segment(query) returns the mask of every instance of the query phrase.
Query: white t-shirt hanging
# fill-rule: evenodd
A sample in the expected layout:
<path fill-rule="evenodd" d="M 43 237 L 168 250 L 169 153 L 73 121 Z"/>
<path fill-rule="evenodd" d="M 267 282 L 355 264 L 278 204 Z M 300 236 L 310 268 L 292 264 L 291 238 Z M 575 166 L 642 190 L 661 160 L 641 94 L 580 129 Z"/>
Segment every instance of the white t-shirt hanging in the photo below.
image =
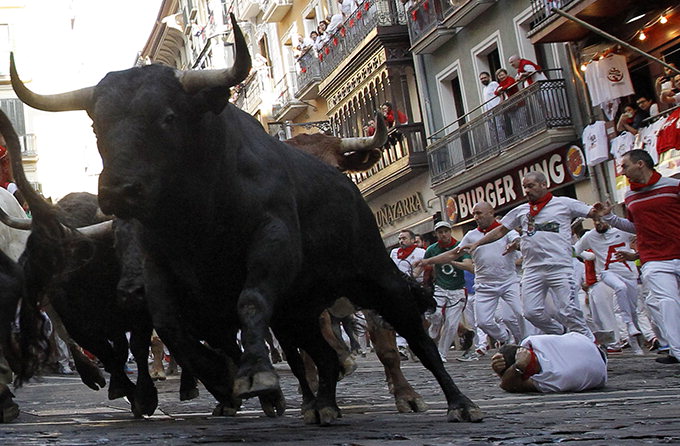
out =
<path fill-rule="evenodd" d="M 620 105 L 620 98 L 616 98 L 602 103 L 600 105 L 605 115 L 608 120 L 614 120 L 615 117 Z"/>
<path fill-rule="evenodd" d="M 597 68 L 598 62 L 593 60 L 587 67 L 585 74 L 585 80 L 591 97 L 592 105 L 602 104 L 606 102 L 603 98 L 601 90 L 601 86 L 598 77 L 599 72 Z"/>
<path fill-rule="evenodd" d="M 592 166 L 596 165 L 604 161 L 608 160 L 609 154 L 609 144 L 604 121 L 596 121 L 596 122 L 586 127 L 583 132 L 582 137 L 584 148 L 586 153 L 587 165 Z"/>
<path fill-rule="evenodd" d="M 624 131 L 616 138 L 612 139 L 610 152 L 617 162 L 619 162 L 624 154 L 629 151 L 633 150 L 635 141 L 635 135 L 629 132 Z"/>
<path fill-rule="evenodd" d="M 625 56 L 612 53 L 598 61 L 597 67 L 598 73 L 598 79 L 600 83 L 601 91 L 603 95 L 602 102 L 616 98 L 635 94 L 629 72 Z"/>

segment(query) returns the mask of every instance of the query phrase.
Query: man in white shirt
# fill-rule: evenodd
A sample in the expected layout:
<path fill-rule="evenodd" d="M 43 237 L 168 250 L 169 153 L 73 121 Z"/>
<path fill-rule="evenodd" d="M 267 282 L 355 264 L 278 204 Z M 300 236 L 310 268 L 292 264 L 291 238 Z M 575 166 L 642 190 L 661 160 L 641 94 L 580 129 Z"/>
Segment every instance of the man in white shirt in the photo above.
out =
<path fill-rule="evenodd" d="M 416 235 L 412 230 L 405 229 L 398 234 L 399 248 L 395 248 L 391 251 L 390 256 L 400 270 L 404 273 L 414 278 L 422 284 L 423 278 L 423 272 L 422 268 L 416 268 L 414 264 L 418 261 L 423 259 L 426 250 L 418 247 L 415 242 Z"/>
<path fill-rule="evenodd" d="M 500 104 L 501 100 L 500 96 L 496 95 L 496 91 L 498 90 L 499 86 L 498 82 L 492 80 L 490 74 L 487 72 L 481 72 L 479 78 L 480 81 L 484 87 L 482 91 L 483 109 L 487 111 Z"/>
<path fill-rule="evenodd" d="M 498 240 L 508 234 L 512 229 L 520 227 L 522 231 L 521 246 L 524 271 L 521 283 L 524 308 L 524 317 L 543 332 L 549 334 L 564 334 L 564 326 L 569 331 L 576 331 L 593 340 L 594 336 L 586 324 L 585 318 L 578 304 L 572 259 L 571 223 L 574 218 L 589 216 L 595 212 L 587 205 L 577 200 L 566 197 L 553 197 L 548 190 L 546 176 L 541 172 L 535 171 L 525 175 L 522 184 L 530 203 L 523 204 L 512 210 L 501 220 L 501 224 L 470 245 L 458 247 L 459 251 L 466 250 L 473 252 L 479 247 Z M 552 291 L 557 313 L 554 320 L 546 309 L 546 295 Z"/>
<path fill-rule="evenodd" d="M 632 262 L 621 259 L 617 255 L 618 250 L 634 252 L 631 246 L 634 235 L 611 227 L 605 221 L 595 218 L 595 229 L 587 232 L 576 244 L 574 248 L 575 254 L 591 261 L 586 250 L 592 250 L 595 262 L 595 268 L 601 281 L 614 290 L 616 300 L 619 306 L 621 318 L 626 325 L 630 345 L 635 354 L 643 354 L 638 338 L 641 334 L 637 321 L 638 273 L 636 265 Z"/>
<path fill-rule="evenodd" d="M 514 248 L 519 240 L 519 236 L 516 231 L 511 231 L 499 239 L 475 250 L 471 253 L 474 268 L 475 280 L 474 285 L 475 291 L 474 310 L 477 326 L 494 339 L 503 344 L 511 341 L 510 333 L 496 322 L 495 316 L 500 299 L 504 300 L 509 306 L 516 317 L 521 321 L 523 317 L 520 297 L 519 280 L 514 261 L 514 256 L 504 255 L 510 250 Z M 472 213 L 478 227 L 466 233 L 461 241 L 461 245 L 470 245 L 478 241 L 487 233 L 501 224 L 495 220 L 493 207 L 488 202 L 480 202 L 475 205 Z M 423 265 L 449 263 L 457 258 L 460 254 L 453 251 L 449 251 L 434 257 L 422 261 Z M 524 335 L 520 333 L 512 333 L 516 343 L 520 342 Z"/>
<path fill-rule="evenodd" d="M 500 387 L 509 392 L 541 392 L 545 393 L 562 392 L 575 392 L 604 387 L 607 381 L 607 366 L 606 355 L 588 338 L 578 333 L 569 333 L 562 335 L 543 335 L 529 336 L 520 345 L 505 345 L 492 358 L 491 368 L 501 377 Z"/>

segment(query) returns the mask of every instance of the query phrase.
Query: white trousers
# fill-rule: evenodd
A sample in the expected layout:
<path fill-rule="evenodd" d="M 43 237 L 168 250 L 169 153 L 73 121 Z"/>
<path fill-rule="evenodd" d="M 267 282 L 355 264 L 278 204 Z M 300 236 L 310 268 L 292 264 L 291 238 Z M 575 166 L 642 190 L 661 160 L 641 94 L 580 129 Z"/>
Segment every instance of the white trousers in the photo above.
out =
<path fill-rule="evenodd" d="M 476 285 L 476 289 L 474 307 L 478 326 L 487 334 L 497 340 L 503 342 L 510 342 L 510 335 L 506 329 L 498 324 L 495 316 L 501 299 L 506 303 L 515 317 L 514 322 L 516 322 L 522 318 L 522 307 L 519 286 L 519 282 L 516 280 L 498 284 L 481 283 Z M 524 339 L 518 324 L 514 324 L 520 333 L 513 333 L 514 337 L 520 336 L 518 342 Z M 513 320 L 511 320 L 505 325 L 513 325 Z"/>
<path fill-rule="evenodd" d="M 437 303 L 437 307 L 436 311 L 427 317 L 430 323 L 429 334 L 434 340 L 439 336 L 438 349 L 441 356 L 445 357 L 457 333 L 458 326 L 465 306 L 466 298 L 464 289 L 452 290 L 448 290 L 435 285 L 434 293 L 434 297 Z"/>
<path fill-rule="evenodd" d="M 486 333 L 479 327 L 477 322 L 475 305 L 476 299 L 476 293 L 468 293 L 467 300 L 463 314 L 464 321 L 467 327 L 475 332 L 475 336 L 473 342 L 476 350 L 479 350 L 485 353 L 489 348 L 488 341 Z"/>
<path fill-rule="evenodd" d="M 614 295 L 618 304 L 622 320 L 626 325 L 631 324 L 638 328 L 637 319 L 637 305 L 638 287 L 637 278 L 631 277 L 624 277 L 619 274 L 609 271 L 603 271 L 601 274 L 601 280 L 607 285 L 614 290 Z"/>
<path fill-rule="evenodd" d="M 680 360 L 680 259 L 673 260 L 646 262 L 642 267 L 642 278 L 644 284 L 650 292 L 650 300 L 648 304 L 655 322 L 659 327 L 670 348 L 670 354 Z"/>
<path fill-rule="evenodd" d="M 578 304 L 574 279 L 574 267 L 551 266 L 525 269 L 522 281 L 522 290 L 525 318 L 538 328 L 547 334 L 563 334 L 565 326 L 567 330 L 580 333 L 594 341 L 594 336 L 586 324 L 584 316 Z M 553 320 L 546 308 L 546 298 L 549 291 L 552 291 L 553 302 L 557 310 Z"/>

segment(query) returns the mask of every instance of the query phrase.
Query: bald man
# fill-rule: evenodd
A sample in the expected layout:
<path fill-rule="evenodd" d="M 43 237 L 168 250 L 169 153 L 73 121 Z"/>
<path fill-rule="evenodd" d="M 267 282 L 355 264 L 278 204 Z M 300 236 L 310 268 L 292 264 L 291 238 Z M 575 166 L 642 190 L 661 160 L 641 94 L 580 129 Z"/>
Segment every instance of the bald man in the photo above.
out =
<path fill-rule="evenodd" d="M 515 251 L 518 246 L 519 234 L 513 230 L 497 240 L 482 247 L 472 252 L 475 280 L 474 312 L 477 326 L 502 345 L 513 341 L 519 343 L 523 338 L 522 322 L 523 318 L 519 284 L 520 279 L 515 266 L 516 255 L 503 255 L 511 251 Z M 477 224 L 477 228 L 467 232 L 461 241 L 461 245 L 470 245 L 480 240 L 485 234 L 501 225 L 496 219 L 493 207 L 488 202 L 480 202 L 474 206 L 472 214 Z M 498 324 L 495 317 L 500 299 L 506 302 L 511 309 L 514 316 L 504 323 L 513 333 Z M 447 263 L 454 260 L 455 253 L 450 251 L 437 256 L 424 260 L 424 264 L 430 264 Z M 482 352 L 472 352 L 475 356 L 460 360 L 474 360 L 482 356 Z"/>
<path fill-rule="evenodd" d="M 500 224 L 475 242 L 468 245 L 459 245 L 458 250 L 474 253 L 477 248 L 496 241 L 507 235 L 512 229 L 520 227 L 522 231 L 520 250 L 523 256 L 524 273 L 521 281 L 524 312 L 524 317 L 546 334 L 563 334 L 565 330 L 578 332 L 594 341 L 594 336 L 588 327 L 578 302 L 572 260 L 571 223 L 574 218 L 595 216 L 595 212 L 589 205 L 568 197 L 555 197 L 549 192 L 545 175 L 541 172 L 530 172 L 523 178 L 522 185 L 529 202 L 521 205 L 512 210 L 501 220 Z M 545 302 L 549 291 L 551 291 L 557 312 L 554 317 L 547 311 Z"/>

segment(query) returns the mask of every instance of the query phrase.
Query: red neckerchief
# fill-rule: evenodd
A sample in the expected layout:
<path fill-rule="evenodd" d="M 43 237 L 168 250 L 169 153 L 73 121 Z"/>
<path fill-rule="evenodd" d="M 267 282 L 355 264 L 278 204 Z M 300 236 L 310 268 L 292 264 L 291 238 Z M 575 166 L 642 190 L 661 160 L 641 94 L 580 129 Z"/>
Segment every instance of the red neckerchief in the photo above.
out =
<path fill-rule="evenodd" d="M 553 197 L 552 193 L 548 192 L 547 194 L 535 201 L 529 201 L 530 208 L 529 213 L 532 216 L 536 216 L 545 206 Z"/>
<path fill-rule="evenodd" d="M 637 191 L 643 188 L 654 184 L 660 180 L 661 179 L 661 175 L 655 170 L 654 170 L 648 182 L 646 183 L 635 183 L 637 182 L 630 181 L 630 189 L 633 191 Z"/>
<path fill-rule="evenodd" d="M 409 257 L 414 250 L 417 246 L 414 244 L 406 248 L 399 248 L 397 252 L 397 257 L 399 260 L 403 260 Z"/>
<path fill-rule="evenodd" d="M 532 347 L 528 349 L 530 351 L 531 357 L 530 361 L 525 370 L 523 376 L 522 374 L 522 379 L 525 380 L 539 372 L 540 368 L 537 357 Z"/>
<path fill-rule="evenodd" d="M 440 241 L 437 242 L 438 246 L 442 249 L 446 249 L 451 248 L 457 243 L 457 241 L 453 236 L 450 243 L 445 245 Z"/>
<path fill-rule="evenodd" d="M 516 71 L 520 74 L 527 73 L 527 71 L 523 69 L 525 65 L 529 65 L 533 67 L 535 71 L 535 73 L 537 72 L 541 72 L 542 70 L 541 66 L 537 65 L 537 64 L 526 59 L 520 59 L 519 63 L 519 67 Z M 526 78 L 527 85 L 532 85 L 534 81 L 533 77 L 532 79 L 534 73 L 531 73 L 533 74 Z"/>
<path fill-rule="evenodd" d="M 485 234 L 489 232 L 500 225 L 500 223 L 496 220 L 495 220 L 485 229 L 477 228 L 478 230 Z"/>

